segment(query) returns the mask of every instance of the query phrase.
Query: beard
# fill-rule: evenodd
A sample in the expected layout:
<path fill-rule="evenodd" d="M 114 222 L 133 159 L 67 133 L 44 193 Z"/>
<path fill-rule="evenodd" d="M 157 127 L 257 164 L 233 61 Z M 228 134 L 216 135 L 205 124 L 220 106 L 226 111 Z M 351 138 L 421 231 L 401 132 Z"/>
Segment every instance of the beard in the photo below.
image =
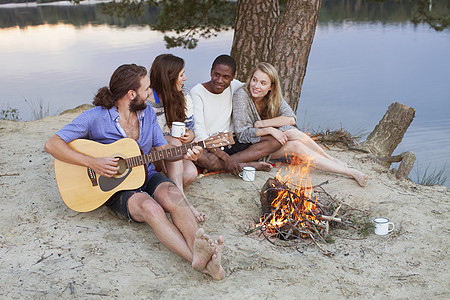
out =
<path fill-rule="evenodd" d="M 132 112 L 136 112 L 142 110 L 143 110 L 147 107 L 146 100 L 147 99 L 142 99 L 138 97 L 140 96 L 136 96 L 130 103 L 129 106 L 129 110 Z"/>

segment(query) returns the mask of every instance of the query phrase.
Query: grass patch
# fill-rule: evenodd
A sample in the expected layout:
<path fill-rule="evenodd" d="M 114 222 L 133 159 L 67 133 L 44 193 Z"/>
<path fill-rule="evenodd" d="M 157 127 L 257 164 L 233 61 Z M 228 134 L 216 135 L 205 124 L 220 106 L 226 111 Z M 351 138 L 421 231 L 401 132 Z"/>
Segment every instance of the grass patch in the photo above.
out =
<path fill-rule="evenodd" d="M 415 177 L 416 178 L 412 180 L 419 184 L 427 186 L 438 185 L 444 185 L 448 178 L 448 169 L 447 164 L 443 164 L 445 165 L 440 169 L 439 170 L 435 168 L 432 171 L 430 164 L 422 171 L 422 168 L 417 165 L 414 169 Z"/>
<path fill-rule="evenodd" d="M 6 120 L 15 121 L 19 121 L 20 119 L 20 114 L 18 109 L 16 108 L 12 108 L 8 106 L 6 109 L 2 109 L 0 112 L 0 120 Z"/>
<path fill-rule="evenodd" d="M 34 120 L 39 120 L 44 118 L 50 115 L 50 108 L 48 103 L 46 104 L 45 105 L 43 99 L 39 99 L 37 102 L 31 101 L 24 99 L 27 104 L 30 108 L 32 113 L 33 119 Z"/>
<path fill-rule="evenodd" d="M 358 232 L 361 237 L 365 238 L 371 234 L 374 233 L 375 225 L 370 217 L 367 217 L 355 216 L 352 220 L 353 225 L 355 226 Z"/>

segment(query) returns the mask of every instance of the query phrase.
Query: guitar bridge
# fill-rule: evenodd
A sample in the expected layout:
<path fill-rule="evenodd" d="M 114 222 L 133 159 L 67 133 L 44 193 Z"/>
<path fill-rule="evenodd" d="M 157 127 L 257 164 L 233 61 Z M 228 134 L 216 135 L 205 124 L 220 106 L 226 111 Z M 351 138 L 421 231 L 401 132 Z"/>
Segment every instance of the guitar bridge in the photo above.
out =
<path fill-rule="evenodd" d="M 96 174 L 91 168 L 87 168 L 87 171 L 89 179 L 91 180 L 92 186 L 98 186 L 98 183 L 97 179 Z"/>

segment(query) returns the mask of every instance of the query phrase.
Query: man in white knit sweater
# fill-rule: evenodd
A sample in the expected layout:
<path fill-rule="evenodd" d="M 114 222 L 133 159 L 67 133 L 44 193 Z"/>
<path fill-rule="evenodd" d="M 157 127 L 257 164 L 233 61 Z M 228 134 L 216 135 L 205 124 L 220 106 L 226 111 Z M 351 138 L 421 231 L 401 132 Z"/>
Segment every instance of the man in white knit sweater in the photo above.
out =
<path fill-rule="evenodd" d="M 198 84 L 190 90 L 193 101 L 194 110 L 195 132 L 196 138 L 203 140 L 209 136 L 216 133 L 234 131 L 232 120 L 232 101 L 233 93 L 244 84 L 234 79 L 236 71 L 236 62 L 230 55 L 220 55 L 214 60 L 211 71 L 211 80 L 202 84 Z M 256 161 L 279 149 L 282 145 L 270 136 L 263 136 L 260 142 L 253 144 L 245 144 L 239 143 L 235 140 L 236 144 L 223 150 L 219 149 L 212 149 L 203 152 L 203 154 L 196 162 L 197 165 L 209 171 L 227 170 L 236 175 L 241 171 L 243 166 L 252 166 L 259 170 L 263 170 L 270 171 L 271 165 L 265 162 Z"/>

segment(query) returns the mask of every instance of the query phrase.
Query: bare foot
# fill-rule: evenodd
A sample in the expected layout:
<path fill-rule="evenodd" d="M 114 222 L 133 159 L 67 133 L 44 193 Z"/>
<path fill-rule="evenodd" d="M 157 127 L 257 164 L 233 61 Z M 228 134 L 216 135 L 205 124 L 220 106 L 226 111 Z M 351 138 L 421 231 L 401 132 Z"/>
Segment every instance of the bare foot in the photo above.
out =
<path fill-rule="evenodd" d="M 270 164 L 266 162 L 248 162 L 246 163 L 241 163 L 242 167 L 247 166 L 256 168 L 255 169 L 255 170 L 262 171 L 270 172 L 272 170 L 273 166 Z"/>
<path fill-rule="evenodd" d="M 203 270 L 208 262 L 211 258 L 215 251 L 215 246 L 209 236 L 205 234 L 203 229 L 199 228 L 195 234 L 194 247 L 193 255 L 192 266 L 195 270 Z"/>
<path fill-rule="evenodd" d="M 219 236 L 218 240 L 215 243 L 215 251 L 211 258 L 211 260 L 207 263 L 206 268 L 202 271 L 205 273 L 211 276 L 213 279 L 217 280 L 221 280 L 225 277 L 225 272 L 221 264 L 221 261 L 223 249 L 223 236 Z"/>
<path fill-rule="evenodd" d="M 194 206 L 190 206 L 191 209 L 194 214 L 197 221 L 197 222 L 201 222 L 205 221 L 207 217 L 206 214 L 202 213 L 199 212 Z"/>
<path fill-rule="evenodd" d="M 195 217 L 197 222 L 202 222 L 206 220 L 206 214 L 202 213 L 199 212 L 191 203 L 184 194 L 184 198 Z"/>
<path fill-rule="evenodd" d="M 350 176 L 356 180 L 361 187 L 365 187 L 369 179 L 367 175 L 355 169 L 350 169 L 351 172 L 350 173 L 351 175 Z"/>

